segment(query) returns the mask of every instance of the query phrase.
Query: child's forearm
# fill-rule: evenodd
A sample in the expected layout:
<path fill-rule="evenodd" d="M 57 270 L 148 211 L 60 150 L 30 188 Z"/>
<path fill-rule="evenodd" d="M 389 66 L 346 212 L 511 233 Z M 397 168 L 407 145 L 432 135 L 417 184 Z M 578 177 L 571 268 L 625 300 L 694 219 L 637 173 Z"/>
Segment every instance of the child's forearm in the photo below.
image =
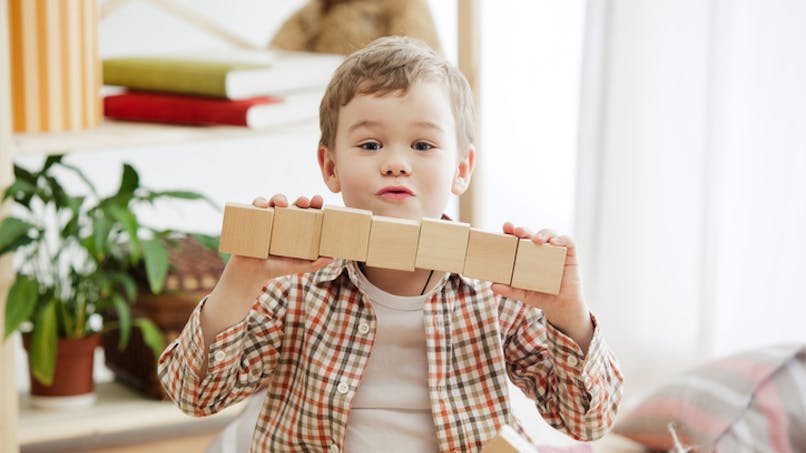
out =
<path fill-rule="evenodd" d="M 589 310 L 583 305 L 576 310 L 572 310 L 576 313 L 569 313 L 570 310 L 563 311 L 555 316 L 545 313 L 548 321 L 555 327 L 573 340 L 586 355 L 594 334 L 594 325 Z"/>
<path fill-rule="evenodd" d="M 203 335 L 205 355 L 217 334 L 242 320 L 246 317 L 254 303 L 255 299 L 261 290 L 265 280 L 250 279 L 250 271 L 239 264 L 240 257 L 232 257 L 215 287 L 208 297 L 203 308 L 200 313 L 200 323 Z M 201 371 L 201 378 L 206 374 L 206 362 L 204 360 Z"/>

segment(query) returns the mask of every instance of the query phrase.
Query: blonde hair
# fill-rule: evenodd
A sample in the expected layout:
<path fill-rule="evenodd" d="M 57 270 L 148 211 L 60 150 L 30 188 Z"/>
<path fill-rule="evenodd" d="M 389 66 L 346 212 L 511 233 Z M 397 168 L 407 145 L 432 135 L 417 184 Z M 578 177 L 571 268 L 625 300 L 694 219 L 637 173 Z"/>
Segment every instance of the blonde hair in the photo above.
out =
<path fill-rule="evenodd" d="M 410 37 L 391 36 L 377 39 L 364 48 L 349 55 L 336 70 L 328 86 L 321 102 L 319 119 L 321 132 L 320 144 L 332 149 L 335 140 L 340 108 L 348 104 L 356 95 L 383 95 L 400 91 L 405 92 L 413 83 L 421 81 L 434 81 L 444 85 L 450 97 L 457 130 L 457 140 L 462 150 L 474 143 L 475 115 L 472 93 L 469 84 L 461 72 L 421 41 Z"/>

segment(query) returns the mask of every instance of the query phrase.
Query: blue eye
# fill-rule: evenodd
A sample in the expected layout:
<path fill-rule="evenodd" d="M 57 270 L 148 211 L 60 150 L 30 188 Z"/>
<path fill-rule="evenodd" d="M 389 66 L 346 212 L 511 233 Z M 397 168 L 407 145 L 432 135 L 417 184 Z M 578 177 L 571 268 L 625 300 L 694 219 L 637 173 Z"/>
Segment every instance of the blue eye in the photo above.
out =
<path fill-rule="evenodd" d="M 359 147 L 365 150 L 372 151 L 376 151 L 380 149 L 381 149 L 381 144 L 376 142 L 367 142 L 360 144 Z"/>
<path fill-rule="evenodd" d="M 412 148 L 418 151 L 428 151 L 435 147 L 434 146 L 426 142 L 421 141 L 413 144 Z"/>

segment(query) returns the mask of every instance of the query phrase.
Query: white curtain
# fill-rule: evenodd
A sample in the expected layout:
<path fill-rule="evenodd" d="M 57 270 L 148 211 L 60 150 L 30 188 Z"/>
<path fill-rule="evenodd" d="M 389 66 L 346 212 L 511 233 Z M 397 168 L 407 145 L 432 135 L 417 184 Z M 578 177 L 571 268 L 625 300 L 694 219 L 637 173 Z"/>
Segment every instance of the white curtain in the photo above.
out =
<path fill-rule="evenodd" d="M 625 370 L 629 390 L 638 391 L 708 357 L 773 343 L 806 341 L 806 81 L 806 2 L 791 0 L 655 0 L 589 1 L 581 92 L 576 221 L 576 235 L 580 242 L 586 291 Z"/>

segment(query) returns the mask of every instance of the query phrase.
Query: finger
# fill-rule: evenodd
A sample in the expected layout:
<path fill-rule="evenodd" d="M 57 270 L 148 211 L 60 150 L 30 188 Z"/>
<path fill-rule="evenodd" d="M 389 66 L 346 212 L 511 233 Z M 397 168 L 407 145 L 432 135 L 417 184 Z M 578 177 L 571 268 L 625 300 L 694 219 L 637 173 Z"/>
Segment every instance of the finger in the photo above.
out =
<path fill-rule="evenodd" d="M 314 261 L 311 265 L 314 271 L 318 270 L 324 267 L 333 262 L 333 258 L 329 257 L 319 257 L 318 259 Z"/>
<path fill-rule="evenodd" d="M 310 201 L 310 207 L 313 208 L 320 209 L 323 207 L 324 201 L 322 196 L 317 194 L 312 197 Z"/>
<path fill-rule="evenodd" d="M 269 201 L 267 200 L 263 197 L 257 197 L 252 201 L 253 206 L 261 208 L 265 208 L 269 207 Z"/>
<path fill-rule="evenodd" d="M 310 206 L 310 202 L 308 198 L 303 196 L 301 196 L 296 199 L 294 204 L 298 207 L 303 208 L 307 208 Z"/>
<path fill-rule="evenodd" d="M 568 248 L 574 248 L 575 246 L 573 239 L 566 235 L 560 236 L 551 237 L 550 244 L 558 246 L 562 246 Z"/>
<path fill-rule="evenodd" d="M 287 207 L 288 203 L 286 197 L 282 194 L 276 194 L 274 195 L 273 195 L 269 202 L 271 208 L 272 207 Z"/>
<path fill-rule="evenodd" d="M 503 224 L 503 230 L 504 234 L 513 234 L 514 228 L 515 228 L 513 223 L 508 221 Z"/>
<path fill-rule="evenodd" d="M 517 289 L 510 286 L 498 283 L 492 283 L 491 288 L 494 293 L 507 298 L 525 301 L 526 297 L 526 291 L 522 289 Z"/>
<path fill-rule="evenodd" d="M 512 234 L 520 238 L 530 238 L 534 235 L 531 229 L 525 227 L 517 226 L 519 227 L 515 227 Z"/>
<path fill-rule="evenodd" d="M 533 238 L 533 243 L 540 245 L 550 241 L 553 238 L 557 236 L 556 232 L 550 229 L 541 229 Z"/>

